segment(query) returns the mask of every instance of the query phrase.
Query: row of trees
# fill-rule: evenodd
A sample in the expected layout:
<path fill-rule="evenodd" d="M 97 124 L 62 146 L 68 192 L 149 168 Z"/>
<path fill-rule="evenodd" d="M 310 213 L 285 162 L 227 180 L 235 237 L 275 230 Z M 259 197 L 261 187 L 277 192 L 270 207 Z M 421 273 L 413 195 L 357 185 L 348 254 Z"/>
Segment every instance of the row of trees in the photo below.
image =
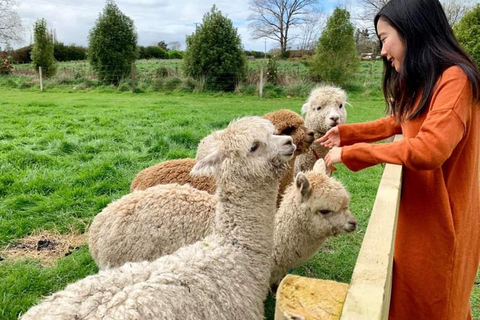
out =
<path fill-rule="evenodd" d="M 223 16 L 215 5 L 209 13 L 205 14 L 202 22 L 192 35 L 186 37 L 187 49 L 184 54 L 184 73 L 198 80 L 204 81 L 208 88 L 219 90 L 232 90 L 246 75 L 246 56 L 238 33 L 231 20 Z M 89 36 L 88 60 L 102 82 L 117 84 L 130 73 L 132 64 L 138 57 L 137 35 L 134 28 L 133 20 L 123 14 L 112 0 L 107 0 L 105 8 L 92 29 Z M 360 39 L 370 39 L 368 30 L 354 32 L 355 28 L 350 20 L 350 14 L 346 9 L 336 8 L 327 21 L 317 46 L 315 56 L 307 62 L 311 76 L 317 79 L 340 84 L 347 83 L 358 70 L 359 62 L 356 46 Z M 53 74 L 55 69 L 53 55 L 53 38 L 47 31 L 45 19 L 40 19 L 35 25 L 35 41 L 31 56 L 36 67 L 42 66 L 47 76 Z M 478 48 L 478 41 L 470 41 L 474 36 L 469 38 L 469 32 L 476 32 L 475 23 L 478 28 L 479 4 L 472 12 L 472 18 L 468 15 L 455 25 L 464 38 L 469 40 L 473 48 Z M 150 46 L 143 49 L 145 55 L 160 58 L 166 51 L 166 47 L 157 46 L 153 51 Z M 468 22 L 465 27 L 461 26 L 464 21 Z"/>
<path fill-rule="evenodd" d="M 250 22 L 249 26 L 253 37 L 257 39 L 266 38 L 274 40 L 278 45 L 282 54 L 292 47 L 295 40 L 299 44 L 301 50 L 312 50 L 316 47 L 317 41 L 325 25 L 326 15 L 321 6 L 321 0 L 249 0 L 249 6 L 252 13 L 249 18 Z M 22 31 L 20 18 L 13 8 L 18 4 L 17 0 L 0 0 L 0 43 L 12 43 L 20 40 Z M 476 0 L 441 0 L 443 7 L 452 26 L 472 8 Z M 388 0 L 361 0 L 356 3 L 361 7 L 355 15 L 356 20 L 368 21 L 370 26 L 366 27 L 373 36 L 371 23 L 376 12 L 388 2 Z M 174 50 L 179 50 L 179 43 L 172 44 Z M 161 41 L 157 46 L 162 47 Z"/>

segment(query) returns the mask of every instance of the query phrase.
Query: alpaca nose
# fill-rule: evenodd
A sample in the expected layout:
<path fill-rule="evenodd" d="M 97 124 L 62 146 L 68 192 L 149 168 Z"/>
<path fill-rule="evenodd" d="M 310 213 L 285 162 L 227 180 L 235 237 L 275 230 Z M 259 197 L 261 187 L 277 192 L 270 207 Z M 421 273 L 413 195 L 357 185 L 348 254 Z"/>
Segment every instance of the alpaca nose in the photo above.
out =
<path fill-rule="evenodd" d="M 312 137 L 314 137 L 314 131 L 313 130 L 309 130 L 307 133 L 307 136 Z"/>
<path fill-rule="evenodd" d="M 352 220 L 348 221 L 350 231 L 352 231 L 356 230 L 357 225 L 357 221 L 355 220 Z"/>
<path fill-rule="evenodd" d="M 338 123 L 339 117 L 338 115 L 332 115 L 334 116 L 330 116 L 330 120 L 331 120 L 336 123 L 337 121 Z"/>
<path fill-rule="evenodd" d="M 293 143 L 293 139 L 289 137 L 290 138 L 286 140 L 284 144 L 284 145 L 289 146 L 295 145 Z"/>

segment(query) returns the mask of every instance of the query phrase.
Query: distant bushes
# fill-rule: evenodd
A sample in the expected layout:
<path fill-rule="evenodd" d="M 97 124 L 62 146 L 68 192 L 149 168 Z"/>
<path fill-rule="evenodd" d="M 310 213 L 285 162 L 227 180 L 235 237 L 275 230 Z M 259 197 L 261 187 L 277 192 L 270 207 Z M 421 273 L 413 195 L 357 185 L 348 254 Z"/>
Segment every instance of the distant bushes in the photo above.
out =
<path fill-rule="evenodd" d="M 54 43 L 54 57 L 56 61 L 72 61 L 87 60 L 87 53 L 88 49 L 84 47 L 74 45 L 74 44 L 69 45 L 65 45 L 65 44 L 61 42 L 56 42 L 58 43 Z"/>
<path fill-rule="evenodd" d="M 31 56 L 32 45 L 30 45 L 18 49 L 11 52 L 11 60 L 13 63 L 22 64 L 29 63 L 32 61 Z"/>

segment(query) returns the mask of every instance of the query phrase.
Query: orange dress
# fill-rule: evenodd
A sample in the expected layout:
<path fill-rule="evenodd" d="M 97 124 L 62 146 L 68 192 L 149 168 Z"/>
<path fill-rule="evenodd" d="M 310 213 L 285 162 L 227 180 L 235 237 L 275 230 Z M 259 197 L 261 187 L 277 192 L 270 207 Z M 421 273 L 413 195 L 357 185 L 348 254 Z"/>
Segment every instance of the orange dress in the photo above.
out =
<path fill-rule="evenodd" d="M 339 130 L 342 146 L 342 161 L 350 170 L 357 171 L 382 162 L 404 165 L 403 183 L 394 254 L 393 285 L 389 319 L 402 320 L 464 320 L 471 319 L 470 297 L 480 260 L 480 210 L 479 187 L 480 105 L 475 105 L 472 99 L 471 84 L 460 67 L 451 67 L 444 71 L 438 82 L 429 107 L 423 115 L 413 120 L 407 120 L 397 126 L 392 116 L 367 123 L 340 125 Z M 379 144 L 368 144 L 400 133 L 404 136 L 402 141 Z"/>

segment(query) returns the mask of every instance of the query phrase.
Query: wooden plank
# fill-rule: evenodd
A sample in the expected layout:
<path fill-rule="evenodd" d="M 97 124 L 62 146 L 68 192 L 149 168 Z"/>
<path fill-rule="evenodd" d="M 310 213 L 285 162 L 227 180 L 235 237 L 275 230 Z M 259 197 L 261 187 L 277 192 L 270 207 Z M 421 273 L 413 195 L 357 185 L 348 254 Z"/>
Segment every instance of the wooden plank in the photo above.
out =
<path fill-rule="evenodd" d="M 367 320 L 388 319 L 388 314 L 390 303 L 392 275 L 393 257 L 397 218 L 401 192 L 402 166 L 398 165 L 386 164 L 370 219 L 349 287 L 342 313 L 341 320 Z M 398 135 L 395 140 L 402 139 Z"/>
<path fill-rule="evenodd" d="M 289 274 L 283 278 L 278 288 L 276 296 L 276 301 L 275 320 L 339 320 L 348 288 L 348 284 L 327 280 L 316 279 Z"/>

